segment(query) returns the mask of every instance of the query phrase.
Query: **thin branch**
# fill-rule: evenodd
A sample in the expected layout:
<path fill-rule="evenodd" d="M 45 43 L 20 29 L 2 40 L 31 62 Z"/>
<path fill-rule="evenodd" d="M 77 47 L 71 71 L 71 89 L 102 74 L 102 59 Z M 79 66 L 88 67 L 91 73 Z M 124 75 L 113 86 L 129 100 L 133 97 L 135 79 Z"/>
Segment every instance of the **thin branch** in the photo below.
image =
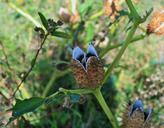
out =
<path fill-rule="evenodd" d="M 65 94 L 73 93 L 74 94 L 80 94 L 78 95 L 84 94 L 88 94 L 93 93 L 94 89 L 87 89 L 89 88 L 85 89 L 76 89 L 72 90 L 61 88 L 59 88 L 59 91 L 64 93 Z"/>
<path fill-rule="evenodd" d="M 41 49 L 42 49 L 43 46 L 49 34 L 48 32 L 44 37 L 44 38 L 38 50 L 37 50 L 36 54 L 32 60 L 31 66 L 24 76 L 20 83 L 18 85 L 16 89 L 13 94 L 12 98 L 15 97 L 16 92 L 17 92 L 22 84 L 26 79 L 29 75 L 33 69 L 35 65 L 37 59 Z"/>
<path fill-rule="evenodd" d="M 2 42 L 0 40 L 0 45 L 2 48 L 2 52 L 5 58 L 6 63 L 9 69 L 12 70 L 13 70 L 10 65 L 8 59 L 8 57 L 6 53 L 5 48 Z"/>
<path fill-rule="evenodd" d="M 118 48 L 124 44 L 126 42 L 123 42 L 115 45 L 107 46 L 100 54 L 101 59 L 103 57 L 111 50 L 114 50 L 112 49 Z M 144 39 L 147 35 L 146 34 L 142 34 L 142 35 L 135 36 L 130 42 L 131 43 L 129 44 L 134 43 L 137 41 Z"/>

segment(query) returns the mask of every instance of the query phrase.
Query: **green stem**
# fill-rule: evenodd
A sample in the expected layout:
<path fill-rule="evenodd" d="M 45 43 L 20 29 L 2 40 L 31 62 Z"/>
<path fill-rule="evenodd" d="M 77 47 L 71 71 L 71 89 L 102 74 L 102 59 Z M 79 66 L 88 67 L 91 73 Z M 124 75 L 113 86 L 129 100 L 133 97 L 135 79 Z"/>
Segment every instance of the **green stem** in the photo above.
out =
<path fill-rule="evenodd" d="M 14 4 L 10 2 L 8 2 L 8 5 L 19 13 L 30 21 L 34 24 L 35 24 L 35 26 L 41 27 L 42 25 L 38 22 L 30 15 L 19 8 Z"/>
<path fill-rule="evenodd" d="M 98 101 L 103 110 L 107 116 L 111 123 L 113 127 L 114 128 L 119 128 L 116 118 L 113 116 L 113 114 L 107 105 L 104 99 L 100 90 L 100 88 L 96 88 L 98 89 L 95 89 L 93 93 L 94 95 Z"/>
<path fill-rule="evenodd" d="M 104 57 L 104 55 L 105 55 L 111 50 L 119 47 L 123 45 L 125 43 L 124 42 L 114 45 L 110 46 L 110 45 L 105 48 L 100 54 L 100 58 Z M 148 35 L 144 34 L 141 34 L 143 35 L 139 35 L 133 38 L 130 42 L 130 44 L 132 43 L 136 43 L 135 42 L 143 39 Z"/>
<path fill-rule="evenodd" d="M 140 34 L 142 35 L 138 35 L 133 38 L 130 43 L 134 43 L 135 42 L 143 39 L 149 35 L 145 34 Z"/>
<path fill-rule="evenodd" d="M 104 14 L 104 10 L 100 10 L 100 11 L 95 14 L 93 14 L 90 18 L 89 16 L 89 20 L 93 20 L 99 17 Z"/>
<path fill-rule="evenodd" d="M 128 46 L 131 41 L 134 34 L 137 28 L 138 24 L 138 22 L 135 22 L 132 27 L 132 28 L 129 33 L 121 49 L 112 63 L 107 70 L 105 74 L 105 76 L 103 82 L 103 83 L 107 80 L 111 73 L 111 72 L 115 66 L 119 61 L 124 52 Z"/>
<path fill-rule="evenodd" d="M 99 88 L 93 89 L 80 89 L 70 90 L 62 88 L 59 88 L 59 91 L 58 91 L 51 95 L 45 98 L 45 103 L 47 103 L 47 104 L 53 101 L 54 98 L 55 100 L 55 98 L 59 93 L 63 93 L 67 95 L 68 93 L 69 95 L 69 93 L 82 95 L 83 94 L 94 94 L 94 95 L 98 101 L 104 111 L 108 118 L 110 120 L 113 127 L 114 128 L 119 128 L 117 121 L 113 115 L 111 111 L 108 107 L 102 95 L 100 90 L 101 88 L 100 86 Z"/>
<path fill-rule="evenodd" d="M 19 89 L 20 87 L 25 81 L 29 75 L 32 71 L 35 65 L 40 52 L 42 48 L 45 43 L 46 40 L 49 35 L 49 33 L 46 33 L 40 45 L 40 46 L 37 51 L 34 57 L 31 62 L 31 66 L 26 73 L 21 81 L 17 86 L 17 87 L 14 92 L 12 97 L 10 98 L 14 98 L 16 93 Z"/>
<path fill-rule="evenodd" d="M 66 95 L 71 93 L 72 94 L 79 94 L 80 95 L 85 94 L 89 94 L 93 93 L 93 89 L 80 89 L 70 90 L 62 88 L 59 88 L 59 90 L 51 95 L 47 97 L 45 97 L 45 103 L 48 104 L 54 101 L 57 95 L 61 94 L 59 93 L 64 93 Z"/>
<path fill-rule="evenodd" d="M 140 21 L 140 17 L 133 5 L 131 0 L 126 0 L 126 2 L 131 13 L 131 14 L 135 19 L 135 21 Z"/>
<path fill-rule="evenodd" d="M 45 103 L 48 104 L 48 103 L 53 101 L 55 98 L 60 92 L 61 91 L 58 91 L 49 96 L 45 98 Z"/>
<path fill-rule="evenodd" d="M 93 89 L 80 89 L 70 90 L 62 88 L 59 88 L 59 91 L 64 93 L 65 94 L 71 93 L 76 94 L 81 94 L 79 95 L 84 94 L 88 94 L 93 93 Z"/>

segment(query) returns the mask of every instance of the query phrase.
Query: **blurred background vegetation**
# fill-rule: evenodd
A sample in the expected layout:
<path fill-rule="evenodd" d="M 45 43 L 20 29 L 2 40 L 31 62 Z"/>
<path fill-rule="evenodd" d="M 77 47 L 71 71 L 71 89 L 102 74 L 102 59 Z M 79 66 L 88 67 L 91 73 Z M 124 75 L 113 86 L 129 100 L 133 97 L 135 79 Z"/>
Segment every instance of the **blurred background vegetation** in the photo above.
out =
<path fill-rule="evenodd" d="M 32 60 L 40 44 L 40 39 L 38 35 L 34 30 L 35 26 L 40 26 L 41 23 L 39 19 L 38 12 L 42 12 L 47 18 L 51 18 L 58 22 L 59 18 L 64 23 L 62 27 L 65 31 L 71 35 L 71 39 L 66 39 L 55 37 L 48 37 L 44 46 L 40 53 L 35 66 L 33 70 L 21 87 L 16 96 L 18 98 L 24 99 L 34 96 L 40 96 L 45 97 L 57 91 L 61 87 L 71 89 L 78 87 L 70 70 L 70 64 L 72 48 L 77 45 L 81 47 L 86 48 L 89 42 L 93 41 L 99 54 L 103 60 L 106 68 L 112 61 L 119 49 L 117 48 L 108 50 L 107 48 L 121 43 L 125 38 L 130 25 L 127 14 L 127 7 L 124 0 L 118 0 L 118 6 L 117 4 L 118 13 L 109 16 L 110 10 L 111 8 L 107 6 L 103 0 L 17 0 L 1 0 L 0 3 L 0 115 L 0 128 L 7 122 L 9 117 L 11 116 L 11 111 L 4 115 L 1 113 L 5 110 L 9 109 L 15 101 L 11 100 L 10 98 L 18 84 L 30 66 Z M 119 64 L 115 69 L 109 79 L 103 87 L 102 92 L 108 104 L 121 124 L 121 117 L 125 107 L 125 104 L 130 100 L 132 101 L 137 98 L 141 98 L 144 102 L 144 105 L 153 107 L 154 111 L 152 120 L 154 128 L 162 128 L 164 123 L 164 94 L 164 40 L 163 36 L 151 35 L 150 36 L 146 36 L 141 40 L 137 41 L 129 46 Z M 15 128 L 46 128 L 44 127 L 57 128 L 109 128 L 110 126 L 108 119 L 99 106 L 96 100 L 90 95 L 85 96 L 71 95 L 65 96 L 59 95 L 53 103 L 41 107 L 32 113 L 26 114 L 11 123 L 8 127 Z M 158 0 L 152 1 L 148 0 L 134 0 L 135 6 L 139 14 L 143 15 L 145 11 L 153 7 L 154 11 L 164 7 L 164 0 Z M 152 15 L 151 14 L 147 21 L 138 28 L 136 35 L 145 34 L 147 25 Z M 105 8 L 109 9 L 108 13 Z"/>

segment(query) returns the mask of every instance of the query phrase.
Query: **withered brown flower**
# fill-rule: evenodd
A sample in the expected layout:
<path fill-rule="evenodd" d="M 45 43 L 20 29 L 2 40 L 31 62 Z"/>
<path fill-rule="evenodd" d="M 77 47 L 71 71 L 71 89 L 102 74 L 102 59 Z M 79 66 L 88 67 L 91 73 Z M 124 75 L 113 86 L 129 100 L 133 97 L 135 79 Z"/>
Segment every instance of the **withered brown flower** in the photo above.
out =
<path fill-rule="evenodd" d="M 147 27 L 147 32 L 148 34 L 153 33 L 154 33 L 158 35 L 164 35 L 164 10 L 162 10 L 158 11 L 154 12 L 154 13 Z"/>
<path fill-rule="evenodd" d="M 95 88 L 100 85 L 104 77 L 104 72 L 103 65 L 97 54 L 97 53 L 93 45 L 91 43 L 88 47 L 87 53 L 84 52 L 80 49 L 82 48 L 76 47 L 74 48 L 72 58 L 72 69 L 77 82 L 78 83 L 80 87 L 89 88 Z"/>
<path fill-rule="evenodd" d="M 117 16 L 120 14 L 117 12 L 121 10 L 121 6 L 119 4 L 119 0 L 104 0 L 104 10 L 106 15 L 108 15 L 112 22 L 115 21 L 116 16 Z"/>
<path fill-rule="evenodd" d="M 60 8 L 59 12 L 59 16 L 60 20 L 64 21 L 62 22 L 71 23 L 75 23 L 79 21 L 80 19 L 80 17 L 77 11 L 76 11 L 73 13 L 72 13 L 66 8 Z"/>

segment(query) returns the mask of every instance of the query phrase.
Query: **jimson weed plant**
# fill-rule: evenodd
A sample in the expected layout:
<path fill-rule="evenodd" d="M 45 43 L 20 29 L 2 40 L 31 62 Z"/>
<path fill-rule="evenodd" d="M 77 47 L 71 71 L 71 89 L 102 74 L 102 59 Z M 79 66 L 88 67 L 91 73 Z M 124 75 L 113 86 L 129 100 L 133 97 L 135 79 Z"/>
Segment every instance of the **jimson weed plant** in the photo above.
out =
<path fill-rule="evenodd" d="M 131 102 L 126 101 L 126 106 L 122 115 L 118 117 L 119 113 L 112 108 L 113 101 L 111 100 L 113 95 L 112 89 L 107 92 L 109 96 L 107 99 L 104 93 L 107 86 L 112 84 L 113 70 L 119 67 L 119 62 L 121 58 L 130 44 L 149 36 L 154 33 L 159 35 L 163 35 L 163 21 L 164 23 L 163 15 L 163 11 L 157 11 L 146 28 L 142 28 L 141 24 L 145 22 L 152 11 L 151 9 L 141 16 L 135 8 L 131 0 L 124 0 L 129 10 L 125 10 L 119 5 L 117 0 L 104 0 L 104 9 L 97 13 L 92 15 L 90 14 L 92 9 L 93 2 L 89 2 L 80 6 L 82 7 L 77 11 L 76 8 L 76 0 L 72 4 L 72 12 L 71 14 L 67 8 L 61 8 L 59 12 L 59 20 L 54 20 L 53 18 L 47 19 L 40 11 L 38 14 L 42 24 L 40 24 L 32 19 L 29 15 L 19 9 L 11 2 L 7 1 L 8 5 L 13 8 L 36 25 L 34 29 L 40 40 L 39 45 L 29 67 L 24 72 L 19 82 L 14 82 L 16 86 L 14 91 L 9 99 L 12 103 L 12 107 L 0 114 L 0 116 L 10 113 L 10 118 L 8 122 L 0 124 L 0 126 L 8 125 L 12 122 L 21 119 L 26 122 L 26 126 L 21 127 L 26 127 L 31 124 L 26 119 L 26 114 L 30 112 L 34 112 L 37 108 L 44 112 L 45 106 L 49 106 L 50 103 L 58 104 L 69 109 L 72 113 L 73 117 L 82 119 L 83 117 L 79 116 L 78 111 L 84 111 L 85 107 L 87 112 L 92 114 L 93 109 L 88 110 L 88 107 L 97 106 L 96 110 L 102 109 L 110 124 L 105 126 L 111 128 L 151 128 L 151 119 L 153 115 L 153 111 L 152 106 L 145 109 L 143 103 L 144 99 L 137 98 Z M 48 40 L 56 39 L 56 36 L 58 40 L 52 45 L 57 45 L 56 42 L 60 41 L 61 48 L 55 48 L 56 52 L 48 52 L 51 56 L 55 58 L 54 61 L 55 69 L 50 71 L 47 66 L 46 71 L 50 72 L 51 76 L 48 75 L 50 80 L 43 90 L 42 96 L 31 96 L 28 98 L 22 98 L 23 93 L 20 91 L 30 76 L 37 67 L 37 61 L 41 53 L 44 53 L 44 49 L 47 45 Z M 120 43 L 111 45 L 111 44 L 103 48 L 99 47 L 101 43 L 106 39 L 106 35 L 110 34 L 111 40 L 115 41 L 120 35 L 116 31 L 119 27 L 119 23 L 122 17 L 128 18 L 128 23 L 125 29 L 126 33 L 122 38 Z M 103 28 L 103 34 L 97 35 L 94 36 L 93 32 L 98 27 L 91 22 L 98 18 L 98 22 L 103 22 L 106 26 L 106 20 L 104 19 L 99 19 L 103 14 L 107 15 L 111 22 L 107 24 L 108 28 L 110 28 L 111 34 L 107 28 Z M 110 64 L 107 64 L 104 58 L 108 52 L 117 48 L 117 52 L 114 58 Z M 83 127 L 90 128 L 90 120 L 93 120 L 98 117 L 87 116 L 88 122 Z M 11 69 L 3 45 L 0 40 L 0 43 L 9 69 Z M 76 111 L 70 109 L 75 103 L 82 103 L 82 107 L 76 108 Z M 65 121 L 68 117 L 64 117 L 61 113 L 57 116 L 63 117 L 60 123 Z M 75 125 L 79 121 L 74 121 L 70 127 L 81 127 Z M 137 29 L 142 30 L 142 34 L 136 35 L 135 33 Z M 48 108 L 48 113 L 53 113 L 51 107 Z M 55 106 L 55 111 L 61 110 L 61 108 Z M 101 119 L 97 118 L 98 121 L 103 120 L 105 123 L 105 118 Z M 66 44 L 62 43 L 62 39 L 66 40 Z M 54 80 L 57 85 L 59 80 L 59 85 L 54 86 Z M 63 87 L 60 83 L 68 85 Z M 84 34 L 87 27 L 87 35 Z M 128 93 L 135 93 L 130 90 Z M 86 100 L 90 99 L 93 103 Z M 81 42 L 85 42 L 87 44 L 82 44 Z M 64 81 L 69 78 L 68 82 Z M 79 37 L 83 34 L 83 38 Z M 72 72 L 73 76 L 69 76 Z M 87 95 L 91 95 L 89 99 Z M 69 128 L 69 123 L 66 124 Z M 102 127 L 103 124 L 98 124 Z M 98 39 L 99 35 L 101 39 Z M 109 99 L 110 103 L 107 103 Z M 56 91 L 54 92 L 54 87 Z M 59 79 L 62 77 L 62 80 Z"/>

